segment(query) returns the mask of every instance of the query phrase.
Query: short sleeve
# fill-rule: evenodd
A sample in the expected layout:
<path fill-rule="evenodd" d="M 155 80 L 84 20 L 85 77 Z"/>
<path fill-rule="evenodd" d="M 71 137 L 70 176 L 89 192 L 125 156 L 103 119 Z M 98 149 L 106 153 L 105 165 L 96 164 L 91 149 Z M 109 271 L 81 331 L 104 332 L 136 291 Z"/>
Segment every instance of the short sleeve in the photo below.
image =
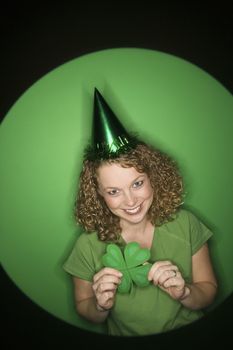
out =
<path fill-rule="evenodd" d="M 192 213 L 188 212 L 188 216 L 190 229 L 190 235 L 191 245 L 192 255 L 194 255 L 207 241 L 213 234 L 211 230 L 202 222 L 194 215 Z"/>
<path fill-rule="evenodd" d="M 72 275 L 88 281 L 92 281 L 95 270 L 94 261 L 91 249 L 91 245 L 89 240 L 88 238 L 88 234 L 84 233 L 83 232 L 78 238 L 71 252 L 71 253 L 66 261 L 63 266 L 64 270 Z"/>

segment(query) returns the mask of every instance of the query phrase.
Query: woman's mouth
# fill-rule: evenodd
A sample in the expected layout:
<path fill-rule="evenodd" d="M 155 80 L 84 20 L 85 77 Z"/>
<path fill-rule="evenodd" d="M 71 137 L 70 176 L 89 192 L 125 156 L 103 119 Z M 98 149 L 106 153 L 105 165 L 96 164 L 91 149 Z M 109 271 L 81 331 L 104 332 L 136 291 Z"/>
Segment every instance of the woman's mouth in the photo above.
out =
<path fill-rule="evenodd" d="M 139 213 L 141 209 L 142 205 L 141 207 L 141 203 L 140 205 L 134 208 L 130 209 L 124 209 L 125 212 L 130 215 L 134 215 Z"/>

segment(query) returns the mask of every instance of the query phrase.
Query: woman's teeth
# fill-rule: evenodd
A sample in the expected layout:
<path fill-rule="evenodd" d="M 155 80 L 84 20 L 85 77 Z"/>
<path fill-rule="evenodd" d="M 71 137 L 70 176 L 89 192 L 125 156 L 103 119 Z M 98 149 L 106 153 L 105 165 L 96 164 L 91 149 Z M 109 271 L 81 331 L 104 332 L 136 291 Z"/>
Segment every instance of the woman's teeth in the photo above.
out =
<path fill-rule="evenodd" d="M 129 214 L 135 214 L 139 212 L 141 208 L 141 205 L 138 206 L 138 207 L 131 209 L 125 209 L 125 211 Z"/>

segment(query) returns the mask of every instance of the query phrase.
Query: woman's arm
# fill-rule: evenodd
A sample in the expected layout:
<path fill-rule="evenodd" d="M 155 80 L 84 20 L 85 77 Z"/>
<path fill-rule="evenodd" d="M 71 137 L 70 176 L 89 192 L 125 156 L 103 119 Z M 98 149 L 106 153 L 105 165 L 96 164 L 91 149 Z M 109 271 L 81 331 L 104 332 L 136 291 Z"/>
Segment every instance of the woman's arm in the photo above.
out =
<path fill-rule="evenodd" d="M 95 275 L 93 279 L 93 283 L 76 277 L 73 278 L 74 283 L 76 308 L 79 314 L 90 321 L 96 323 L 100 323 L 104 322 L 108 315 L 110 310 L 114 304 L 115 294 L 117 287 L 120 282 L 121 273 L 114 269 L 108 268 L 104 268 Z"/>
<path fill-rule="evenodd" d="M 178 300 L 186 307 L 193 310 L 203 309 L 212 303 L 215 297 L 217 290 L 217 283 L 212 266 L 207 243 L 206 243 L 192 256 L 192 270 L 193 280 L 192 284 L 186 284 L 177 266 L 168 261 L 159 261 L 154 264 L 148 274 L 148 279 L 153 281 L 153 283 L 169 294 L 173 299 Z"/>
<path fill-rule="evenodd" d="M 100 323 L 104 322 L 108 315 L 109 311 L 99 311 L 97 308 L 96 298 L 92 289 L 92 283 L 85 280 L 80 279 L 76 277 L 73 278 L 74 283 L 75 295 L 75 300 L 77 312 L 83 317 L 94 323 Z"/>
<path fill-rule="evenodd" d="M 212 266 L 209 254 L 208 245 L 204 244 L 192 257 L 192 265 L 193 283 L 189 285 L 186 285 L 186 290 L 189 289 L 190 293 L 187 290 L 184 295 L 181 299 L 181 303 L 186 307 L 193 310 L 202 309 L 206 307 L 212 303 L 216 295 L 217 289 L 217 283 L 215 275 Z"/>

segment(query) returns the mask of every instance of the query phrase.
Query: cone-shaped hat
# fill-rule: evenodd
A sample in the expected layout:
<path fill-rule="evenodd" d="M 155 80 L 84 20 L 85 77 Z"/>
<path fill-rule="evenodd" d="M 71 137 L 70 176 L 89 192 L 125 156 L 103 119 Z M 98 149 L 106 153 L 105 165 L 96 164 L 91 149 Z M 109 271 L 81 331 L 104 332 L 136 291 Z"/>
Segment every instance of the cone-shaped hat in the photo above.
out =
<path fill-rule="evenodd" d="M 95 160 L 97 159 L 104 160 L 118 157 L 119 155 L 127 152 L 131 149 L 135 147 L 138 142 L 135 136 L 130 135 L 123 126 L 98 90 L 95 87 L 94 96 L 94 108 L 93 115 L 92 138 L 92 145 L 88 147 L 85 154 L 85 158 L 91 160 Z"/>

